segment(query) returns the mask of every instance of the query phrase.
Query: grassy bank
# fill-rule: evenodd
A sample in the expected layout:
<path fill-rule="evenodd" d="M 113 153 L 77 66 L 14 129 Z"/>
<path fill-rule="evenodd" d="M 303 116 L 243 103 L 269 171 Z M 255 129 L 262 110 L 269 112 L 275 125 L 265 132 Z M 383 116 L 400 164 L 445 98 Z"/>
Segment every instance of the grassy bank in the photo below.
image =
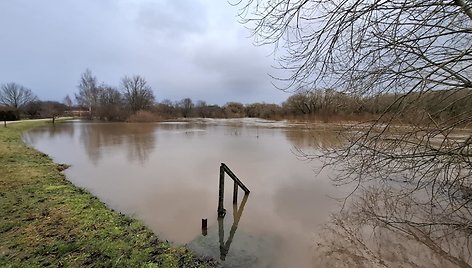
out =
<path fill-rule="evenodd" d="M 47 156 L 24 144 L 20 138 L 22 131 L 48 123 L 44 122 L 23 122 L 10 125 L 6 128 L 0 127 L 0 267 L 204 267 L 211 267 L 211 263 L 195 256 L 183 247 L 173 247 L 167 243 L 161 241 L 148 229 L 139 222 L 111 210 L 96 198 L 67 181 L 61 172 L 65 166 L 56 164 Z"/>

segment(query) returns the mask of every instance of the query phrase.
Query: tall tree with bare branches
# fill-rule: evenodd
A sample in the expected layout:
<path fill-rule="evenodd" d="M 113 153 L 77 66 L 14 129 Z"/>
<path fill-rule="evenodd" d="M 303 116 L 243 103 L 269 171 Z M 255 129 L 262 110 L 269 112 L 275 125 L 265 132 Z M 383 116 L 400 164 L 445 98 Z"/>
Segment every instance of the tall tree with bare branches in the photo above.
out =
<path fill-rule="evenodd" d="M 154 94 L 151 88 L 148 84 L 145 78 L 138 75 L 134 75 L 136 76 L 130 77 L 126 76 L 122 78 L 121 85 L 124 98 L 126 104 L 133 113 L 134 113 L 140 110 L 145 110 L 150 109 L 153 104 L 155 100 Z"/>
<path fill-rule="evenodd" d="M 97 79 L 88 68 L 81 76 L 78 86 L 79 90 L 78 94 L 74 94 L 78 104 L 87 108 L 88 109 L 90 118 L 94 118 L 94 113 L 98 106 L 99 102 L 100 87 L 98 85 Z"/>
<path fill-rule="evenodd" d="M 472 122 L 472 2 L 463 0 L 380 1 L 310 0 L 242 0 L 241 19 L 251 28 L 258 44 L 275 44 L 278 61 L 286 76 L 277 77 L 277 87 L 286 90 L 300 90 L 328 88 L 350 95 L 375 98 L 388 93 L 395 97 L 381 112 L 378 119 L 345 131 L 346 147 L 333 149 L 323 147 L 320 153 L 303 153 L 305 157 L 321 157 L 345 171 L 345 175 L 337 178 L 338 183 L 354 182 L 357 190 L 373 185 L 383 198 L 370 198 L 362 210 L 369 220 L 383 226 L 392 226 L 419 240 L 436 242 L 445 236 L 461 237 L 460 245 L 469 248 L 468 239 L 472 234 L 472 137 L 470 129 Z M 447 248 L 440 242 L 435 244 L 435 251 L 449 256 L 459 267 L 470 267 L 469 255 L 460 249 Z M 454 109 L 452 117 L 444 115 Z M 405 209 L 415 214 L 405 213 Z"/>
<path fill-rule="evenodd" d="M 37 98 L 30 89 L 26 88 L 25 87 L 15 83 L 8 83 L 1 86 L 0 95 L 0 103 L 6 106 L 10 107 L 17 113 L 17 117 L 19 117 L 20 111 L 29 103 L 37 100 Z"/>

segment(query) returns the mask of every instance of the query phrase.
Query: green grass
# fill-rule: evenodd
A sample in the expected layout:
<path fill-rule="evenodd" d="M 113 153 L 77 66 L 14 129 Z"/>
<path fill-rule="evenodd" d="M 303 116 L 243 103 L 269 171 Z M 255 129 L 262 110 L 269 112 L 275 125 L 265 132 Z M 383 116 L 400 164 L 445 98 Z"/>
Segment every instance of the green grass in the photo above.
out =
<path fill-rule="evenodd" d="M 100 201 L 86 191 L 71 184 L 61 172 L 65 167 L 55 163 L 46 155 L 24 144 L 21 139 L 21 132 L 47 123 L 45 122 L 23 122 L 10 125 L 6 128 L 0 127 L 0 267 L 214 267 L 214 262 L 196 256 L 183 247 L 175 247 L 166 242 L 162 242 L 147 228 L 142 223 L 109 209 Z"/>

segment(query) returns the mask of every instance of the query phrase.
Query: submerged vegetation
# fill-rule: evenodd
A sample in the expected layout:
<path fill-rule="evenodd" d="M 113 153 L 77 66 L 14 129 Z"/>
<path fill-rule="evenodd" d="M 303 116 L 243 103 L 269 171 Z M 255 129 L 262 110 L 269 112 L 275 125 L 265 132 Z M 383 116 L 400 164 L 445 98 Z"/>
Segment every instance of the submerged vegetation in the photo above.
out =
<path fill-rule="evenodd" d="M 66 180 L 62 172 L 68 166 L 54 163 L 48 156 L 25 145 L 21 139 L 21 132 L 46 122 L 27 122 L 11 125 L 0 130 L 0 241 L 0 267 L 43 267 L 47 266 L 84 267 L 209 267 L 214 266 L 212 261 L 197 257 L 183 247 L 174 247 L 167 242 L 161 241 L 141 223 L 120 213 L 112 211 L 96 198 L 84 190 L 76 187 Z"/>

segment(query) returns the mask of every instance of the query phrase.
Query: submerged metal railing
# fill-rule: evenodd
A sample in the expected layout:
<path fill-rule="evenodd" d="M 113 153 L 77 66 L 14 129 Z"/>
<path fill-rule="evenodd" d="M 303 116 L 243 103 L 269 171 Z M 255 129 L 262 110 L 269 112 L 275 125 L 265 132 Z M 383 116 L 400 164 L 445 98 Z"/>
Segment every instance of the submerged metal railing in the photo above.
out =
<path fill-rule="evenodd" d="M 224 183 L 225 173 L 229 175 L 233 180 L 234 181 L 233 198 L 233 204 L 237 204 L 238 194 L 238 187 L 241 187 L 245 193 L 245 195 L 247 195 L 251 192 L 249 190 L 229 168 L 223 163 L 222 162 L 220 166 L 219 187 L 219 192 L 218 207 L 217 211 L 218 213 L 218 217 L 223 217 L 226 215 L 226 211 L 224 208 Z"/>
<path fill-rule="evenodd" d="M 222 162 L 220 166 L 219 185 L 219 192 L 218 207 L 217 211 L 218 213 L 218 229 L 220 249 L 220 259 L 224 261 L 228 252 L 238 226 L 239 221 L 241 217 L 250 192 L 249 190 L 233 172 Z M 233 223 L 230 231 L 229 236 L 226 242 L 224 240 L 224 225 L 223 220 L 226 214 L 226 209 L 224 209 L 224 189 L 225 173 L 229 175 L 234 182 L 233 197 Z M 209 233 L 207 231 L 208 227 L 208 221 L 205 217 L 202 221 L 202 235 L 205 236 Z M 237 206 L 238 200 L 238 191 L 239 187 L 242 188 L 245 193 L 243 198 L 239 207 Z"/>

